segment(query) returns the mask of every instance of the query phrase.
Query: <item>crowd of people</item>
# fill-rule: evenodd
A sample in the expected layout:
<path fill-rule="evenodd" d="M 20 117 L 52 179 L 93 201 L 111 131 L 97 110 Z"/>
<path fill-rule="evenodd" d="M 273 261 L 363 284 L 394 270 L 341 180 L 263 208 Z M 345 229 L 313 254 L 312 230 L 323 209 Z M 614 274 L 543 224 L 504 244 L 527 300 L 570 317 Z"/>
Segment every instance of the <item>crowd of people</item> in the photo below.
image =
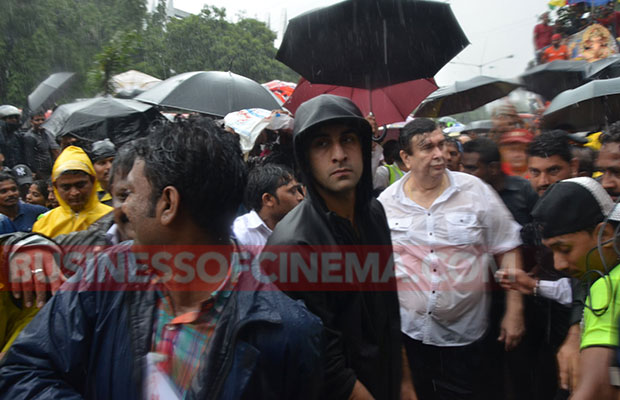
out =
<path fill-rule="evenodd" d="M 17 398 L 435 399 L 617 399 L 620 298 L 618 235 L 620 212 L 614 205 L 620 195 L 620 122 L 609 125 L 594 141 L 561 130 L 539 131 L 506 111 L 496 113 L 490 133 L 448 134 L 440 121 L 416 117 L 399 130 L 397 139 L 380 143 L 373 115 L 364 116 L 351 99 L 324 94 L 303 103 L 295 113 L 293 131 L 265 132 L 248 155 L 242 153 L 238 136 L 221 121 L 195 115 L 152 125 L 148 135 L 117 148 L 109 139 L 86 144 L 69 140 L 57 141 L 42 128 L 44 114 L 31 115 L 29 130 L 21 130 L 21 112 L 13 106 L 0 106 L 2 167 L 0 174 L 0 360 L 0 398 Z"/>

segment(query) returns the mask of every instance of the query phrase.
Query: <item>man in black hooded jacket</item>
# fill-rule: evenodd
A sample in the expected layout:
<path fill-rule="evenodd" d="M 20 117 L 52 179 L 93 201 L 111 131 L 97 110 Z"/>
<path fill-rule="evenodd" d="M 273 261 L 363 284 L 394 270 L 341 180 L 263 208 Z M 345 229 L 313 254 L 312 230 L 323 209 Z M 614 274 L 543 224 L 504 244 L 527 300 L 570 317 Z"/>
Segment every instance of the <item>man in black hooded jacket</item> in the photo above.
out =
<path fill-rule="evenodd" d="M 318 253 L 322 261 L 321 253 L 354 249 L 359 253 L 378 252 L 381 260 L 391 260 L 392 250 L 389 230 L 383 207 L 372 195 L 371 150 L 371 127 L 354 103 L 348 99 L 332 95 L 321 95 L 302 104 L 296 112 L 294 135 L 295 156 L 307 191 L 307 197 L 282 220 L 276 226 L 265 250 L 285 247 L 291 252 L 300 251 L 304 254 Z M 323 320 L 326 347 L 323 358 L 325 373 L 322 398 L 337 399 L 357 398 L 394 399 L 399 398 L 401 378 L 401 350 L 399 309 L 393 276 L 393 264 L 388 262 L 383 270 L 393 277 L 379 286 L 372 282 L 345 283 L 334 290 L 324 283 L 305 286 L 280 285 L 291 297 L 304 300 L 308 308 Z M 262 266 L 271 272 L 281 271 L 281 263 L 277 267 Z M 316 276 L 325 276 L 322 270 Z M 318 265 L 318 269 L 331 267 Z"/>

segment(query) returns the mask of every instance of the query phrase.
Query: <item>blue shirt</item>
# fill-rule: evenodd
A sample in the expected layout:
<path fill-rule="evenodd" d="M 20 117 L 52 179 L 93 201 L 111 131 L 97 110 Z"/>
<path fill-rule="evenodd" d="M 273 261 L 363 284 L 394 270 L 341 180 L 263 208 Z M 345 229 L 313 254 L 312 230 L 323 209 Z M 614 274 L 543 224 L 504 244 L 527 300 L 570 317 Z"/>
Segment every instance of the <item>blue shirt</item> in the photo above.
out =
<path fill-rule="evenodd" d="M 33 225 L 37 220 L 40 215 L 48 211 L 47 207 L 25 203 L 19 201 L 18 206 L 18 211 L 17 215 L 12 222 L 14 226 L 17 231 L 28 232 L 32 230 Z M 4 218 L 9 219 L 9 218 L 3 215 Z"/>

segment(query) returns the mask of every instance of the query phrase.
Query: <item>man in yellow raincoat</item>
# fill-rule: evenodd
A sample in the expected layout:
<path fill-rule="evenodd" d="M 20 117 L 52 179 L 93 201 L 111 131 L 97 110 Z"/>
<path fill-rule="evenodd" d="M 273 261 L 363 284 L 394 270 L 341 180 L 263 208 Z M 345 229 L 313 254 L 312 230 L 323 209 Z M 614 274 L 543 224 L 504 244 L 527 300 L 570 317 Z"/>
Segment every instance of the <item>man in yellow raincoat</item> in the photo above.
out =
<path fill-rule="evenodd" d="M 99 202 L 95 188 L 96 182 L 94 168 L 87 154 L 79 147 L 69 146 L 60 155 L 54 164 L 52 172 L 52 180 L 55 194 L 60 206 L 44 214 L 33 226 L 33 232 L 40 233 L 52 238 L 68 233 L 87 229 L 90 225 L 114 209 Z M 19 333 L 32 319 L 43 304 L 31 304 L 12 299 L 8 291 L 0 291 L 0 356 L 7 350 Z M 37 270 L 31 272 L 36 276 Z"/>
<path fill-rule="evenodd" d="M 54 164 L 52 172 L 52 180 L 54 193 L 59 202 L 60 206 L 43 215 L 34 225 L 32 231 L 54 238 L 59 235 L 87 229 L 91 224 L 114 209 L 100 202 L 94 189 L 96 182 L 94 168 L 87 154 L 80 147 L 68 146 L 60 155 Z"/>

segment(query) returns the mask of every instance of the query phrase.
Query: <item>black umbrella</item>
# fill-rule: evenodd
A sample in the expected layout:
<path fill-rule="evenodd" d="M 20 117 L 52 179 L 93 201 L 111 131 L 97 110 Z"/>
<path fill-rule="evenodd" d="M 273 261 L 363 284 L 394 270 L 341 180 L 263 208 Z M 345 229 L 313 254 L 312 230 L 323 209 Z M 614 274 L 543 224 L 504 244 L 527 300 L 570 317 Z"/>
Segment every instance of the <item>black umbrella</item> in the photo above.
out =
<path fill-rule="evenodd" d="M 161 114 L 151 105 L 146 104 L 133 100 L 120 99 L 111 97 L 98 97 L 59 106 L 48 120 L 42 126 L 57 137 L 69 134 L 83 140 L 90 142 L 109 138 L 118 146 L 136 138 L 146 135 L 150 124 L 155 120 L 162 118 Z"/>
<path fill-rule="evenodd" d="M 585 68 L 585 74 L 586 78 L 591 79 L 607 79 L 611 78 L 620 77 L 620 55 L 616 54 L 608 57 L 588 64 Z"/>
<path fill-rule="evenodd" d="M 136 100 L 170 109 L 197 112 L 220 117 L 224 117 L 228 113 L 250 108 L 258 108 L 273 110 L 281 108 L 270 92 L 258 83 L 248 78 L 230 72 L 210 71 L 196 71 L 181 74 L 163 81 L 156 86 L 135 97 Z"/>
<path fill-rule="evenodd" d="M 51 75 L 38 85 L 38 86 L 28 97 L 28 104 L 29 110 L 33 112 L 36 111 L 45 110 L 52 106 L 56 100 L 60 98 L 72 79 L 75 75 L 75 73 L 69 72 L 60 72 Z"/>
<path fill-rule="evenodd" d="M 595 80 L 577 88 L 560 93 L 551 103 L 543 115 L 541 126 L 546 129 L 563 128 L 578 131 L 585 131 L 602 128 L 620 119 L 620 78 L 601 80 Z"/>
<path fill-rule="evenodd" d="M 417 108 L 414 112 L 414 117 L 426 117 L 435 118 L 474 110 L 488 103 L 500 98 L 504 97 L 521 85 L 519 83 L 486 76 L 478 76 L 465 81 L 457 81 L 452 85 L 439 88 L 428 96 Z"/>
<path fill-rule="evenodd" d="M 585 75 L 585 69 L 588 63 L 585 61 L 577 61 L 557 60 L 550 63 L 543 64 L 530 69 L 520 76 L 521 81 L 526 89 L 532 92 L 540 94 L 548 100 L 552 99 L 561 92 L 566 90 L 575 88 L 587 82 Z"/>
<path fill-rule="evenodd" d="M 319 83 L 368 89 L 374 89 L 416 79 L 432 77 L 449 61 L 469 44 L 449 5 L 444 3 L 416 0 L 347 0 L 339 3 L 302 14 L 290 20 L 276 58 L 315 84 Z"/>

